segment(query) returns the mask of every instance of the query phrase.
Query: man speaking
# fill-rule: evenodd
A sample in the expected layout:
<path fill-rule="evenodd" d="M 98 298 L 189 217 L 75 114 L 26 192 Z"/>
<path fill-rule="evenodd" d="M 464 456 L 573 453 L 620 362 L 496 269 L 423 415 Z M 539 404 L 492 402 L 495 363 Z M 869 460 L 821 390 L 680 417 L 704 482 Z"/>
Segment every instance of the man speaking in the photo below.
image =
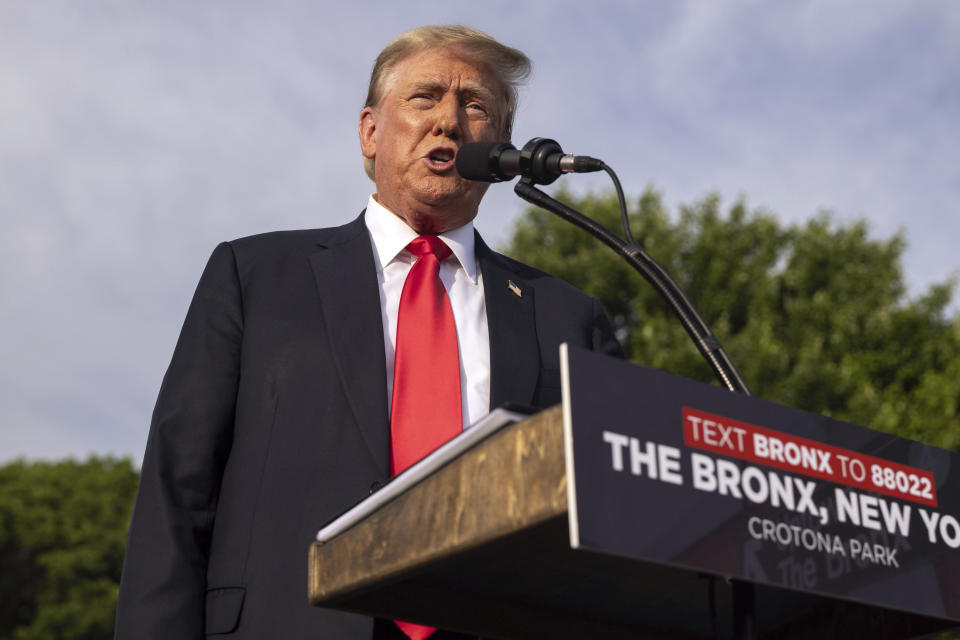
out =
<path fill-rule="evenodd" d="M 487 185 L 461 179 L 453 163 L 464 142 L 509 140 L 518 84 L 530 71 L 527 56 L 480 32 L 463 26 L 432 26 L 408 31 L 384 49 L 376 61 L 359 123 L 360 146 L 376 191 L 359 217 L 342 227 L 265 234 L 223 243 L 215 249 L 200 280 L 157 401 L 146 449 L 121 582 L 116 629 L 117 638 L 189 639 L 220 635 L 248 639 L 443 637 L 429 628 L 310 607 L 307 601 L 307 551 L 319 527 L 496 406 L 509 401 L 545 408 L 560 401 L 558 347 L 561 341 L 613 354 L 621 352 L 599 303 L 561 281 L 495 253 L 476 235 L 472 224 Z"/>

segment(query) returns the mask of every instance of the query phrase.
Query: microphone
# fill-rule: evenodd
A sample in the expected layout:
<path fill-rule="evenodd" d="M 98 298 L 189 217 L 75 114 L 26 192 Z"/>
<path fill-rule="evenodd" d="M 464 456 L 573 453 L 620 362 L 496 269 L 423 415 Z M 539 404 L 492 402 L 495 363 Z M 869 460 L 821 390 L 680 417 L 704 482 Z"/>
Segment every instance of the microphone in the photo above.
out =
<path fill-rule="evenodd" d="M 533 138 L 519 151 L 510 142 L 477 142 L 464 144 L 457 153 L 455 163 L 458 173 L 464 178 L 477 181 L 494 182 L 507 181 L 518 175 L 528 178 L 535 184 L 549 184 L 562 174 L 574 172 L 592 172 L 602 170 L 604 166 L 603 161 L 587 156 L 575 156 L 571 154 L 565 154 L 559 144 L 554 140 L 545 138 Z"/>

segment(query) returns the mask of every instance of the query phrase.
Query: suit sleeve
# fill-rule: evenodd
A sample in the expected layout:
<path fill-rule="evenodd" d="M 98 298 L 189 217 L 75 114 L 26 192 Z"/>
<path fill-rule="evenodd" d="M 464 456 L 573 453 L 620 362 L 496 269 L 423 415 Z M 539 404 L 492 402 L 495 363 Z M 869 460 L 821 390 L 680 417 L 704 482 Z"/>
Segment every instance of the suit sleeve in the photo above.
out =
<path fill-rule="evenodd" d="M 207 559 L 222 472 L 231 446 L 240 364 L 240 349 L 243 327 L 242 298 L 235 255 L 229 243 L 216 247 L 203 273 L 190 306 L 169 368 L 164 378 L 153 415 L 128 540 L 120 588 L 115 633 L 115 638 L 203 638 Z"/>

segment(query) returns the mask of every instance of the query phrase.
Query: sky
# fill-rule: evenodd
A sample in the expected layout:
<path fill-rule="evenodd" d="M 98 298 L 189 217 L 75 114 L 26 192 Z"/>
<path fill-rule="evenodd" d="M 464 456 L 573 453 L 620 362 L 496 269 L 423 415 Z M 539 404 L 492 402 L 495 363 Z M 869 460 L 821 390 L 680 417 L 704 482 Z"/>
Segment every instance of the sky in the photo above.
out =
<path fill-rule="evenodd" d="M 0 461 L 114 455 L 142 459 L 151 411 L 197 279 L 214 245 L 223 240 L 275 229 L 331 226 L 354 219 L 373 189 L 362 169 L 356 127 L 372 62 L 381 48 L 402 31 L 423 24 L 463 22 L 481 29 L 530 55 L 535 70 L 522 95 L 513 137 L 518 147 L 534 135 L 555 138 L 566 151 L 601 158 L 616 170 L 629 197 L 653 186 L 672 208 L 717 192 L 728 206 L 742 196 L 749 208 L 774 212 L 786 223 L 801 222 L 826 209 L 840 222 L 866 218 L 876 239 L 906 233 L 905 276 L 914 296 L 960 269 L 960 3 L 950 0 L 671 1 L 490 1 L 482 4 L 427 1 L 330 3 L 307 0 L 171 0 L 149 3 L 102 0 L 0 0 L 0 383 Z M 504 244 L 524 206 L 508 185 L 495 185 L 484 200 L 476 226 L 493 246 Z M 603 175 L 563 177 L 565 186 L 578 194 L 608 188 Z"/>

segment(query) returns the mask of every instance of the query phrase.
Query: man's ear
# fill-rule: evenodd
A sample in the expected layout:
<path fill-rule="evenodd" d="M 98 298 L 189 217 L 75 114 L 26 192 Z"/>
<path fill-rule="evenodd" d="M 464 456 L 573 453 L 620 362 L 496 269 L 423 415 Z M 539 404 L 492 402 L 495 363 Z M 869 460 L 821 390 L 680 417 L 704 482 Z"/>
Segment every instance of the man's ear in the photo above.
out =
<path fill-rule="evenodd" d="M 361 149 L 363 156 L 367 158 L 374 158 L 376 154 L 376 114 L 372 107 L 365 107 L 361 112 L 358 127 Z"/>

